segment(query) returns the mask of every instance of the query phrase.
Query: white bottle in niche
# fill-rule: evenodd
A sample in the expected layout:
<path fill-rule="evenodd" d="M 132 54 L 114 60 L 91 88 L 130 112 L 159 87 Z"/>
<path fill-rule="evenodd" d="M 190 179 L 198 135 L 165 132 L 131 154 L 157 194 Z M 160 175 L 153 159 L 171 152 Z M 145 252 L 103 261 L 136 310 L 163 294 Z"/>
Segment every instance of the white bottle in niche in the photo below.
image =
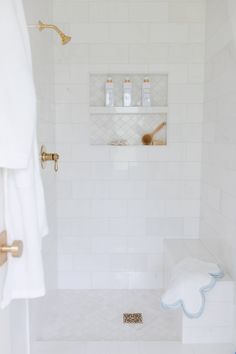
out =
<path fill-rule="evenodd" d="M 132 105 L 132 84 L 129 78 L 126 78 L 123 84 L 123 103 L 124 107 L 128 107 Z"/>
<path fill-rule="evenodd" d="M 111 77 L 109 77 L 106 82 L 105 89 L 105 104 L 107 107 L 111 107 L 114 106 L 114 88 L 113 81 Z"/>
<path fill-rule="evenodd" d="M 142 89 L 142 105 L 145 106 L 151 106 L 151 86 L 149 78 L 145 77 L 143 82 Z"/>

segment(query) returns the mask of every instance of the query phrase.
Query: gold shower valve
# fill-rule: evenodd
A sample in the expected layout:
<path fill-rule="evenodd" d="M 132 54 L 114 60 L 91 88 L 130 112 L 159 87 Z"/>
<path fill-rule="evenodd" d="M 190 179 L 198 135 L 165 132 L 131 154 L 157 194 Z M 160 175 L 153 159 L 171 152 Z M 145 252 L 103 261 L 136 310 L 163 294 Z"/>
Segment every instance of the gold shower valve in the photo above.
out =
<path fill-rule="evenodd" d="M 57 173 L 58 169 L 58 166 L 59 154 L 55 153 L 47 153 L 44 146 L 42 144 L 41 149 L 41 151 L 40 156 L 42 169 L 46 167 L 45 162 L 49 161 L 53 161 L 54 163 L 54 169 Z"/>
<path fill-rule="evenodd" d="M 7 245 L 7 235 L 6 231 L 4 231 L 0 233 L 0 266 L 4 264 L 7 260 L 8 254 L 10 254 L 13 256 L 11 257 L 16 257 L 18 258 L 22 256 L 23 252 L 23 242 L 19 240 L 14 241 L 11 246 Z"/>

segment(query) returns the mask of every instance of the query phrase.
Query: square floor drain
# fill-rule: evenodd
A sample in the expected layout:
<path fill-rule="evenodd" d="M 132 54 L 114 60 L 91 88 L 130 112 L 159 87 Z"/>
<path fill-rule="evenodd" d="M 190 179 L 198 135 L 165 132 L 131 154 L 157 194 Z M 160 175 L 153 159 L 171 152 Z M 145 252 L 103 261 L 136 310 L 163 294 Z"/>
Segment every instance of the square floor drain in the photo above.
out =
<path fill-rule="evenodd" d="M 124 313 L 123 316 L 123 323 L 132 324 L 142 324 L 143 322 L 143 318 L 142 313 Z"/>

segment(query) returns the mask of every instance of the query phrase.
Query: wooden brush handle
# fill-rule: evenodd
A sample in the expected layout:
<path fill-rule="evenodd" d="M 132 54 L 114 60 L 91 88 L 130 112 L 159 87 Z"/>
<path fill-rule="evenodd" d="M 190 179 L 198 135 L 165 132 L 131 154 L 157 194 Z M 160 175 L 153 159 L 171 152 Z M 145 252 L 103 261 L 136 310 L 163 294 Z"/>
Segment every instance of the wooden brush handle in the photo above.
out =
<path fill-rule="evenodd" d="M 156 127 L 154 131 L 150 134 L 152 137 L 158 132 L 165 126 L 166 126 L 166 122 L 162 122 L 159 126 Z"/>

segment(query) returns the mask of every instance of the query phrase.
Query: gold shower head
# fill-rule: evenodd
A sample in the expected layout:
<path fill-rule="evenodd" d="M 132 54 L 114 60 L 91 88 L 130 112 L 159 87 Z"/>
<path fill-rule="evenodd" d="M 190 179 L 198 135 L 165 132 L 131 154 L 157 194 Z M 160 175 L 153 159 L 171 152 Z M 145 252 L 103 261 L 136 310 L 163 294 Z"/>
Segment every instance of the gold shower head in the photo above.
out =
<path fill-rule="evenodd" d="M 66 35 L 63 33 L 60 34 L 62 43 L 64 45 L 71 41 L 71 36 Z"/>
<path fill-rule="evenodd" d="M 38 22 L 38 27 L 40 31 L 41 31 L 45 29 L 50 29 L 54 30 L 58 33 L 61 38 L 62 44 L 63 45 L 67 44 L 71 39 L 71 37 L 67 35 L 63 32 L 55 25 L 49 24 L 45 24 L 41 21 Z"/>

